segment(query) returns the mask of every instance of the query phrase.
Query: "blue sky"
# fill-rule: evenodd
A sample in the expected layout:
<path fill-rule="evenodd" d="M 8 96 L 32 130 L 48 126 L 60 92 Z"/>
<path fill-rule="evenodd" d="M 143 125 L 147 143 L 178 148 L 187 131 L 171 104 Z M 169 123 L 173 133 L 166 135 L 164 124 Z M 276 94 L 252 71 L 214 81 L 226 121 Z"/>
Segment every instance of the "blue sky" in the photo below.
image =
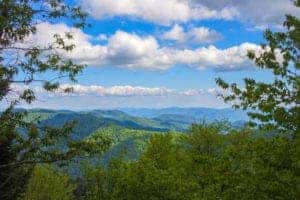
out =
<path fill-rule="evenodd" d="M 74 36 L 75 51 L 65 56 L 79 63 L 87 64 L 86 69 L 78 77 L 78 82 L 74 84 L 62 79 L 65 86 L 71 84 L 75 86 L 74 94 L 51 94 L 39 90 L 38 86 L 34 86 L 38 95 L 38 101 L 31 105 L 21 105 L 25 107 L 40 107 L 56 109 L 69 109 L 78 110 L 102 108 L 133 107 L 149 107 L 156 108 L 173 106 L 186 107 L 228 107 L 216 96 L 220 91 L 214 81 L 216 77 L 220 77 L 230 82 L 236 82 L 242 85 L 242 78 L 251 77 L 261 80 L 270 80 L 271 76 L 268 72 L 255 68 L 246 56 L 247 50 L 259 51 L 259 44 L 264 42 L 262 34 L 265 27 L 281 31 L 285 13 L 290 13 L 296 15 L 300 13 L 289 0 L 243 0 L 237 1 L 229 0 L 99 0 L 71 1 L 81 5 L 90 15 L 88 21 L 92 26 L 83 30 L 71 28 L 67 21 L 60 22 L 56 24 L 46 22 L 37 26 L 37 35 L 31 35 L 28 41 L 33 41 L 39 45 L 43 45 L 52 40 L 51 38 L 54 33 L 72 32 Z M 43 77 L 50 77 L 54 75 L 46 73 Z"/>

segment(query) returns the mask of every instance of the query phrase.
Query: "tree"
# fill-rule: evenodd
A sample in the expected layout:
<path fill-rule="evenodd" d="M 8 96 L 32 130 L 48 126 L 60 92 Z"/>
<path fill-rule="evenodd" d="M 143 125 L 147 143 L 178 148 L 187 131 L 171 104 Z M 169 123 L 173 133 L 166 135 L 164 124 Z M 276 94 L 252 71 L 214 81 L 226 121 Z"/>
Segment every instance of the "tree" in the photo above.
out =
<path fill-rule="evenodd" d="M 70 200 L 74 199 L 73 194 L 75 189 L 75 185 L 71 183 L 68 176 L 57 171 L 46 165 L 47 166 L 38 166 L 34 168 L 33 174 L 29 181 L 26 191 L 22 196 L 22 199 L 27 200 L 46 200 L 44 199 L 51 200 Z"/>
<path fill-rule="evenodd" d="M 15 134 L 15 124 L 18 123 L 22 116 L 16 113 L 6 112 L 1 115 L 0 132 L 0 167 L 1 165 L 0 172 L 1 183 L 0 186 L 0 199 L 17 199 L 20 191 L 22 191 L 22 186 L 24 186 L 30 176 L 32 167 L 20 167 L 9 165 L 7 164 L 13 163 L 17 161 L 17 153 L 12 148 L 12 144 L 14 140 Z"/>
<path fill-rule="evenodd" d="M 102 199 L 112 199 L 116 200 L 123 199 L 200 199 L 272 199 L 297 199 L 297 179 L 295 165 L 297 156 L 296 145 L 291 139 L 285 136 L 279 136 L 270 138 L 257 134 L 251 129 L 240 130 L 228 129 L 222 125 L 215 124 L 194 125 L 184 134 L 180 133 L 153 135 L 150 139 L 146 149 L 137 160 L 130 161 L 119 158 L 115 159 L 105 167 L 92 165 L 86 169 L 83 178 L 85 195 L 83 195 L 87 200 Z M 226 134 L 222 134 L 226 130 Z"/>
<path fill-rule="evenodd" d="M 232 91 L 230 95 L 225 95 L 223 99 L 227 102 L 233 102 L 234 108 L 250 109 L 249 115 L 254 121 L 257 120 L 261 123 L 258 125 L 262 128 L 281 130 L 295 134 L 300 134 L 300 19 L 290 15 L 287 15 L 284 24 L 287 30 L 286 32 L 273 32 L 270 30 L 266 30 L 264 34 L 267 43 L 261 46 L 263 51 L 262 53 L 258 55 L 254 52 L 248 52 L 248 57 L 256 62 L 257 67 L 270 70 L 274 76 L 272 77 L 273 81 L 269 83 L 258 81 L 248 78 L 244 79 L 245 84 L 244 88 L 239 87 L 236 83 L 230 84 L 227 83 L 220 78 L 216 80 L 217 84 L 223 89 Z M 295 1 L 296 6 L 300 7 L 300 0 Z"/>
<path fill-rule="evenodd" d="M 53 21 L 65 18 L 73 20 L 76 27 L 83 27 L 87 24 L 85 22 L 86 14 L 81 11 L 80 7 L 72 7 L 66 4 L 64 0 L 4 0 L 0 2 L 0 66 L 0 101 L 11 91 L 11 83 L 22 83 L 27 85 L 33 82 L 42 82 L 45 90 L 52 91 L 58 87 L 59 83 L 54 81 L 60 77 L 67 76 L 73 81 L 75 81 L 75 77 L 82 69 L 84 65 L 75 64 L 72 60 L 63 58 L 57 50 L 71 51 L 75 46 L 67 41 L 72 39 L 72 33 L 65 33 L 65 37 L 58 34 L 53 35 L 55 42 L 47 46 L 41 47 L 34 44 L 29 45 L 24 45 L 24 40 L 30 35 L 36 33 L 36 26 L 45 21 Z M 42 80 L 36 77 L 47 71 L 54 71 L 59 73 L 58 77 L 47 80 Z M 34 92 L 28 88 L 19 97 L 29 103 L 35 99 Z M 18 81 L 17 76 L 21 71 L 24 75 L 24 79 Z"/>
<path fill-rule="evenodd" d="M 59 88 L 59 80 L 63 77 L 67 77 L 72 81 L 76 81 L 75 76 L 81 72 L 84 66 L 62 56 L 61 52 L 69 52 L 75 47 L 72 43 L 72 33 L 66 33 L 64 35 L 54 34 L 54 43 L 42 47 L 34 44 L 26 45 L 23 43 L 29 35 L 36 34 L 36 28 L 39 23 L 46 22 L 57 22 L 60 20 L 66 19 L 76 27 L 83 28 L 87 25 L 85 21 L 86 13 L 82 12 L 80 7 L 73 6 L 65 0 L 1 0 L 0 5 L 0 99 L 2 104 L 13 91 L 13 84 L 29 85 L 34 82 L 40 82 L 45 90 L 49 91 L 53 91 Z M 0 199 L 16 199 L 18 195 L 22 192 L 34 166 L 38 163 L 52 163 L 69 160 L 80 153 L 80 148 L 88 150 L 88 146 L 77 141 L 73 141 L 68 137 L 72 131 L 72 123 L 68 123 L 61 128 L 45 127 L 39 127 L 32 123 L 27 123 L 24 119 L 26 113 L 16 112 L 13 107 L 21 101 L 32 103 L 36 98 L 33 90 L 29 89 L 24 89 L 17 97 L 9 101 L 10 106 L 5 111 L 1 113 L 0 120 L 0 148 L 1 152 L 0 161 Z M 57 76 L 46 79 L 39 79 L 40 75 L 49 71 L 56 72 Z M 66 88 L 64 92 L 70 92 L 72 88 Z M 61 148 L 62 143 L 65 148 Z"/>

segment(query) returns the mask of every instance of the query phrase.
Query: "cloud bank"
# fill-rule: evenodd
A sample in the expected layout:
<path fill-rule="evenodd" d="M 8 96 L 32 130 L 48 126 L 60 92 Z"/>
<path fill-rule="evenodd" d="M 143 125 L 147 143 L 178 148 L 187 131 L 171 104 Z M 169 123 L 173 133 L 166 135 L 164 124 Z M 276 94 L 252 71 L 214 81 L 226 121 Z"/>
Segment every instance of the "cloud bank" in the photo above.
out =
<path fill-rule="evenodd" d="M 205 90 L 201 89 L 195 90 L 197 89 L 190 89 L 182 91 L 167 88 L 163 87 L 147 87 L 137 86 L 123 85 L 119 85 L 108 87 L 97 85 L 92 85 L 70 84 L 64 84 L 60 85 L 59 89 L 54 92 L 49 92 L 45 90 L 40 86 L 29 86 L 17 84 L 12 84 L 11 89 L 14 92 L 20 93 L 26 89 L 32 89 L 37 95 L 42 96 L 83 96 L 87 95 L 102 96 L 120 96 L 124 97 L 135 96 L 162 96 L 179 95 L 190 96 L 206 94 L 217 95 L 215 89 L 209 89 Z M 72 88 L 72 92 L 67 93 L 63 91 L 67 88 Z"/>
<path fill-rule="evenodd" d="M 191 0 L 192 4 L 197 5 L 205 6 L 210 9 L 221 9 L 225 7 L 234 7 L 240 14 L 236 16 L 236 20 L 237 19 L 246 23 L 251 23 L 258 28 L 264 29 L 267 27 L 281 26 L 284 20 L 286 14 L 291 14 L 300 17 L 300 8 L 294 7 L 294 0 L 234 0 Z"/>
<path fill-rule="evenodd" d="M 215 19 L 223 19 L 228 20 L 233 18 L 239 13 L 232 7 L 226 7 L 219 9 L 210 9 L 205 6 L 196 4 L 192 4 L 186 0 L 85 0 L 80 2 L 84 9 L 88 11 L 90 15 L 97 19 L 101 19 L 106 17 L 121 16 L 126 16 L 138 18 L 151 22 L 158 24 L 165 25 L 169 25 L 174 22 L 186 22 L 192 20 Z"/>
<path fill-rule="evenodd" d="M 183 65 L 198 69 L 204 69 L 209 68 L 227 70 L 234 70 L 249 67 L 251 64 L 246 55 L 248 50 L 260 51 L 260 47 L 252 43 L 243 43 L 237 46 L 233 46 L 225 49 L 220 49 L 212 45 L 201 47 L 194 49 L 179 49 L 161 46 L 154 36 L 140 36 L 136 34 L 119 31 L 107 38 L 106 44 L 94 44 L 90 42 L 92 36 L 86 34 L 79 29 L 71 28 L 63 24 L 56 24 L 42 23 L 37 26 L 37 34 L 31 36 L 27 39 L 28 43 L 32 43 L 35 45 L 44 46 L 54 41 L 52 36 L 56 33 L 60 33 L 62 35 L 66 32 L 72 32 L 73 38 L 72 42 L 76 46 L 71 53 L 60 52 L 66 57 L 74 60 L 79 63 L 97 67 L 112 66 L 135 69 L 158 70 L 166 70 L 176 65 Z M 213 31 L 203 28 L 194 28 L 191 33 L 183 33 L 183 39 L 187 34 L 187 37 L 194 37 L 195 40 L 211 40 L 218 34 Z M 178 38 L 174 37 L 176 39 L 180 39 L 180 35 Z M 169 34 L 168 36 L 173 36 Z"/>
<path fill-rule="evenodd" d="M 196 89 L 178 90 L 161 87 L 152 87 L 132 86 L 126 85 L 106 87 L 98 85 L 79 85 L 81 84 L 71 85 L 67 84 L 61 85 L 61 89 L 54 93 L 45 91 L 39 86 L 27 86 L 14 84 L 12 87 L 12 91 L 11 95 L 22 92 L 24 89 L 31 88 L 36 93 L 37 99 L 34 103 L 29 105 L 24 103 L 20 105 L 21 107 L 32 108 L 40 107 L 52 109 L 75 109 L 82 110 L 86 109 L 107 108 L 130 107 L 141 107 L 158 108 L 174 106 L 187 107 L 228 107 L 219 97 L 218 99 L 219 90 L 214 88 L 208 89 Z M 74 90 L 72 93 L 63 93 L 62 89 L 72 86 Z"/>
<path fill-rule="evenodd" d="M 214 19 L 218 19 L 229 20 L 233 19 L 252 23 L 257 27 L 261 27 L 282 25 L 285 14 L 291 14 L 300 16 L 300 9 L 295 7 L 292 0 L 223 0 L 152 0 L 82 0 L 81 4 L 95 19 L 100 19 L 117 16 L 127 16 L 151 22 L 162 25 L 170 25 L 174 23 L 184 23 L 195 20 Z"/>

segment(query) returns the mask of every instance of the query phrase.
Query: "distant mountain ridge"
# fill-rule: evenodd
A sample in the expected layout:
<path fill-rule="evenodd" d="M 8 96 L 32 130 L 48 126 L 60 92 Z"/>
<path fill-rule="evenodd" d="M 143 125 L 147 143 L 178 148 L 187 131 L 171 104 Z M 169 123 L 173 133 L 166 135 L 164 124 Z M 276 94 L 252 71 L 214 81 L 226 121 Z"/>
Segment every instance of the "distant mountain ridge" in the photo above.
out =
<path fill-rule="evenodd" d="M 240 120 L 248 120 L 248 117 L 245 111 L 239 110 L 235 110 L 231 108 L 218 109 L 210 108 L 187 108 L 172 107 L 168 108 L 159 109 L 139 108 L 120 108 L 119 110 L 133 116 L 151 118 L 159 118 L 159 116 L 168 115 L 180 115 L 197 121 L 202 120 L 210 122 L 212 121 L 219 120 L 227 120 L 232 122 Z"/>
<path fill-rule="evenodd" d="M 28 110 L 29 115 L 27 117 L 29 121 L 39 121 L 39 124 L 53 126 L 60 126 L 69 121 L 79 121 L 76 130 L 85 136 L 86 136 L 92 131 L 94 131 L 102 127 L 115 126 L 139 130 L 158 131 L 166 131 L 170 130 L 183 131 L 187 129 L 191 124 L 196 123 L 208 122 L 208 123 L 216 121 L 227 120 L 234 124 L 243 124 L 243 122 L 248 120 L 246 113 L 242 111 L 233 110 L 228 108 L 224 109 L 200 108 L 180 108 L 172 107 L 174 108 L 154 109 L 123 108 L 116 110 L 103 110 L 81 111 L 59 110 L 37 109 Z"/>
<path fill-rule="evenodd" d="M 166 131 L 169 129 L 153 124 L 148 124 L 147 119 L 132 118 L 124 113 L 118 115 L 112 116 L 102 114 L 102 111 L 80 112 L 70 111 L 66 111 L 40 110 L 37 109 L 33 110 L 29 110 L 28 113 L 27 120 L 35 122 L 42 126 L 62 127 L 66 123 L 72 121 L 76 122 L 74 129 L 74 135 L 76 135 L 77 139 L 81 139 L 87 137 L 95 131 L 102 128 L 106 128 L 111 126 L 115 126 L 137 130 L 158 131 Z"/>
<path fill-rule="evenodd" d="M 71 138 L 79 140 L 86 139 L 94 136 L 98 134 L 104 134 L 114 138 L 114 144 L 103 156 L 100 160 L 104 163 L 108 163 L 111 158 L 117 156 L 120 152 L 126 151 L 126 159 L 136 159 L 151 136 L 151 135 L 169 132 L 176 134 L 185 133 L 189 126 L 194 123 L 213 122 L 217 120 L 228 120 L 236 127 L 242 127 L 247 119 L 246 113 L 242 112 L 238 112 L 231 109 L 218 109 L 196 108 L 168 108 L 164 109 L 132 109 L 102 110 L 80 111 L 37 109 L 27 110 L 27 121 L 34 122 L 41 126 L 61 127 L 66 123 L 72 121 L 76 121 Z M 19 109 L 15 111 L 23 111 L 25 110 Z M 94 160 L 99 161 L 99 159 Z"/>

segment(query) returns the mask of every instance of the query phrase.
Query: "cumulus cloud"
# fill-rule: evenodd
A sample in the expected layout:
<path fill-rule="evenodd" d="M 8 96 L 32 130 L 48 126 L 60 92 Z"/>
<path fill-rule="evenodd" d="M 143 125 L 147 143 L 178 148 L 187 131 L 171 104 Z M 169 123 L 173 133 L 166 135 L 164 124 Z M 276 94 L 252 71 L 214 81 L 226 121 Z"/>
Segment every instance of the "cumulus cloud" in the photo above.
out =
<path fill-rule="evenodd" d="M 88 95 L 109 96 L 161 96 L 166 95 L 173 94 L 174 91 L 166 88 L 160 87 L 152 87 L 154 88 L 135 86 L 136 87 L 127 85 L 123 86 L 119 86 L 105 87 L 97 85 L 88 85 L 90 86 L 83 85 L 79 85 L 79 84 L 75 85 L 63 84 L 65 85 L 61 85 L 61 87 L 59 91 L 62 95 L 69 95 L 66 93 L 62 93 L 62 91 L 66 88 L 72 87 L 73 89 L 72 95 Z"/>
<path fill-rule="evenodd" d="M 13 93 L 20 93 L 25 89 L 31 88 L 36 93 L 37 101 L 30 105 L 24 104 L 19 105 L 27 108 L 40 107 L 54 109 L 80 109 L 78 110 L 87 109 L 105 108 L 128 107 L 147 107 L 151 108 L 176 106 L 187 107 L 197 107 L 201 106 L 210 107 L 226 107 L 222 100 L 215 94 L 215 89 L 196 89 L 178 90 L 162 87 L 148 87 L 124 85 L 106 87 L 98 85 L 83 85 L 77 84 L 73 85 L 67 84 L 61 85 L 60 89 L 56 92 L 47 92 L 39 86 L 26 86 L 17 84 L 13 84 L 11 89 Z M 67 87 L 73 87 L 74 91 L 71 93 L 63 93 L 62 90 Z M 0 107 L 3 106 L 3 101 L 0 105 Z"/>
<path fill-rule="evenodd" d="M 107 41 L 108 37 L 106 34 L 99 34 L 96 38 L 97 40 L 102 41 Z"/>
<path fill-rule="evenodd" d="M 249 66 L 250 64 L 246 55 L 248 50 L 253 50 L 257 51 L 261 48 L 257 45 L 249 43 L 244 43 L 238 46 L 231 47 L 226 49 L 219 49 L 212 45 L 195 49 L 177 49 L 166 47 L 161 47 L 157 42 L 155 38 L 151 36 L 145 37 L 141 37 L 137 35 L 119 31 L 110 38 L 109 38 L 105 53 L 101 55 L 102 57 L 91 64 L 100 66 L 107 64 L 123 67 L 132 68 L 142 68 L 150 70 L 167 70 L 175 65 L 180 64 L 199 69 L 203 68 L 228 69 L 235 69 Z"/>
<path fill-rule="evenodd" d="M 240 1 L 232 0 L 154 0 L 114 0 L 116 1 L 108 0 L 82 0 L 81 5 L 95 18 L 99 19 L 107 17 L 120 16 L 129 16 L 164 25 L 169 25 L 173 23 L 184 23 L 192 20 L 215 19 L 238 19 L 245 22 L 252 22 L 257 27 L 261 27 L 282 24 L 285 14 L 291 14 L 300 16 L 300 9 L 295 7 L 293 4 L 293 0 L 238 0 Z"/>
<path fill-rule="evenodd" d="M 114 65 L 119 66 L 123 66 L 131 68 L 137 67 L 144 68 L 155 68 L 162 69 L 166 67 L 166 63 L 163 63 L 164 60 L 160 61 L 161 56 L 159 50 L 159 45 L 154 37 L 150 36 L 142 37 L 134 34 L 130 34 L 122 31 L 117 31 L 113 36 L 109 38 L 108 43 L 106 47 L 107 49 L 107 53 L 103 62 Z"/>
<path fill-rule="evenodd" d="M 77 47 L 73 49 L 71 53 L 61 50 L 56 50 L 60 53 L 66 57 L 74 60 L 79 62 L 88 64 L 89 63 L 94 62 L 102 57 L 100 56 L 106 54 L 106 47 L 99 45 L 94 45 L 90 42 L 91 36 L 86 34 L 81 30 L 76 28 L 70 27 L 64 24 L 51 24 L 47 22 L 37 24 L 36 29 L 36 33 L 31 35 L 25 39 L 25 41 L 18 45 L 27 46 L 34 46 L 47 47 L 52 45 L 55 41 L 54 34 L 58 34 L 62 37 L 67 44 L 73 44 Z M 65 36 L 66 33 L 72 33 L 73 39 L 68 40 Z"/>
<path fill-rule="evenodd" d="M 201 43 L 211 43 L 220 40 L 222 37 L 222 35 L 216 31 L 214 30 L 212 30 L 206 27 L 197 27 L 192 29 L 191 29 L 187 36 L 193 41 Z"/>
<path fill-rule="evenodd" d="M 165 25 L 169 25 L 173 22 L 186 22 L 190 20 L 215 19 L 226 19 L 226 20 L 234 18 L 238 13 L 233 7 L 225 7 L 217 10 L 208 8 L 202 5 L 191 4 L 188 0 L 131 0 L 82 0 L 81 5 L 95 18 L 100 19 L 105 17 L 122 16 L 129 16 L 138 18 L 159 24 Z"/>
<path fill-rule="evenodd" d="M 177 24 L 175 24 L 172 29 L 171 29 L 163 34 L 162 38 L 164 39 L 177 41 L 178 42 L 182 42 L 186 41 L 186 33 L 183 28 L 184 27 L 182 27 Z"/>
<path fill-rule="evenodd" d="M 218 32 L 214 30 L 212 30 L 206 27 L 194 27 L 187 31 L 184 30 L 180 25 L 176 24 L 175 24 L 172 29 L 171 29 L 163 34 L 162 38 L 164 39 L 176 41 L 178 43 L 201 43 L 199 44 L 208 43 L 212 43 L 222 39 L 222 35 Z"/>
<path fill-rule="evenodd" d="M 171 89 L 164 87 L 145 87 L 141 86 L 119 85 L 109 87 L 105 87 L 100 85 L 92 85 L 70 84 L 61 84 L 59 88 L 55 91 L 51 92 L 44 90 L 41 86 L 37 86 L 18 84 L 11 84 L 11 92 L 21 94 L 23 90 L 29 89 L 33 90 L 38 96 L 47 96 L 45 97 L 54 96 L 87 96 L 91 95 L 96 96 L 117 96 L 121 97 L 140 96 L 170 96 L 174 95 L 191 96 L 203 95 L 205 94 L 217 96 L 224 91 L 216 88 L 200 89 L 195 89 L 179 90 Z M 72 92 L 64 92 L 68 88 L 72 88 Z"/>
<path fill-rule="evenodd" d="M 170 50 L 169 54 L 171 59 L 174 63 L 179 63 L 184 64 L 200 69 L 211 68 L 225 70 L 231 70 L 240 69 L 251 65 L 247 57 L 247 53 L 250 49 L 256 52 L 260 52 L 261 50 L 260 46 L 250 43 L 243 43 L 239 46 L 235 46 L 225 49 L 219 49 L 212 45 L 207 47 L 203 47 L 193 50 Z"/>
<path fill-rule="evenodd" d="M 239 13 L 238 18 L 242 21 L 249 23 L 249 22 L 253 23 L 255 27 L 259 27 L 264 29 L 267 27 L 282 25 L 284 18 L 286 14 L 291 14 L 300 17 L 300 9 L 294 6 L 293 1 L 294 0 L 238 0 L 240 1 L 233 0 L 191 0 L 192 4 L 196 5 L 205 6 L 211 9 L 221 9 L 227 6 L 236 8 Z"/>
<path fill-rule="evenodd" d="M 32 35 L 26 40 L 36 45 L 44 46 L 54 41 L 53 36 L 56 32 L 62 35 L 66 32 L 70 32 L 73 36 L 73 40 L 68 41 L 76 46 L 72 52 L 60 52 L 67 58 L 73 59 L 76 62 L 98 67 L 107 66 L 113 66 L 129 68 L 153 70 L 165 70 L 179 64 L 198 69 L 212 68 L 215 69 L 233 70 L 248 67 L 250 63 L 246 55 L 248 50 L 260 51 L 260 46 L 250 43 L 243 43 L 237 46 L 230 47 L 226 49 L 219 49 L 212 45 L 205 47 L 201 47 L 194 49 L 179 49 L 161 46 L 153 36 L 140 36 L 133 33 L 118 31 L 113 35 L 108 38 L 105 45 L 93 44 L 90 41 L 92 37 L 86 34 L 79 29 L 71 28 L 63 24 L 56 24 L 42 23 L 37 26 L 37 34 Z M 204 28 L 196 28 L 190 33 L 184 33 L 184 35 L 190 35 L 196 40 L 207 40 L 212 32 Z"/>

